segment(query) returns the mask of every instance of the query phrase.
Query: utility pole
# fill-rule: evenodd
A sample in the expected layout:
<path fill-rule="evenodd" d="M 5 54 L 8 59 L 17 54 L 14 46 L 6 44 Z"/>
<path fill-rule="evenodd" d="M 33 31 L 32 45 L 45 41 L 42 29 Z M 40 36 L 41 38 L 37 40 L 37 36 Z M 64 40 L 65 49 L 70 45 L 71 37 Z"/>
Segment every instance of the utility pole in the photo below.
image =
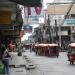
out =
<path fill-rule="evenodd" d="M 48 18 L 47 22 L 48 26 L 49 38 L 49 42 L 52 43 L 51 33 L 51 29 L 50 22 L 49 16 L 48 14 Z"/>
<path fill-rule="evenodd" d="M 61 18 L 59 16 L 59 45 L 61 49 L 61 26 L 60 22 Z"/>
<path fill-rule="evenodd" d="M 55 25 L 56 37 L 56 41 L 58 41 L 58 29 L 57 24 L 57 20 L 55 18 Z"/>

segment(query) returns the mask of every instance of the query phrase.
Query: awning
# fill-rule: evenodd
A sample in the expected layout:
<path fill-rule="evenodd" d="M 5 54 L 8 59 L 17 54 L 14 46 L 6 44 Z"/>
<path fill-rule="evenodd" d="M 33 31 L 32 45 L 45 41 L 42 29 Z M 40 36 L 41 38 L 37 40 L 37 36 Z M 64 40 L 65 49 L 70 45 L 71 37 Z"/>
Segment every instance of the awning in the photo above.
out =
<path fill-rule="evenodd" d="M 57 4 L 48 4 L 47 13 L 47 14 L 56 15 L 65 15 L 68 11 L 70 7 L 72 4 L 61 4 L 63 5 Z M 69 14 L 75 14 L 75 5 L 74 3 Z"/>
<path fill-rule="evenodd" d="M 29 7 L 34 7 L 41 6 L 41 0 L 10 0 L 8 1 L 17 2 L 15 3 L 19 4 Z"/>

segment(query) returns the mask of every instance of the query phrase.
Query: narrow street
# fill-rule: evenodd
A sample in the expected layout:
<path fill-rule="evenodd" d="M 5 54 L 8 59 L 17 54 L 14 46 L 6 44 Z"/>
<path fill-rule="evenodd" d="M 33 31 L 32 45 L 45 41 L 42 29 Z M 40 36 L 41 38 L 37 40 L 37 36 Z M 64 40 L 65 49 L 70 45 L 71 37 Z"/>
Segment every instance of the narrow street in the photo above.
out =
<path fill-rule="evenodd" d="M 0 0 L 0 75 L 75 75 L 75 0 Z"/>
<path fill-rule="evenodd" d="M 67 56 L 66 52 L 61 52 L 59 57 L 58 58 L 54 57 L 50 58 L 52 57 L 39 56 L 37 55 L 33 52 L 29 53 L 31 52 L 27 51 L 24 53 L 23 54 L 23 55 L 27 55 L 30 60 L 33 60 L 31 61 L 35 64 L 36 68 L 36 69 L 38 72 L 35 71 L 35 69 L 30 70 L 31 75 L 38 75 L 37 73 L 39 73 L 41 75 L 75 75 L 75 65 L 70 65 L 68 61 L 67 60 Z M 33 73 L 34 73 L 35 74 L 33 74 Z"/>

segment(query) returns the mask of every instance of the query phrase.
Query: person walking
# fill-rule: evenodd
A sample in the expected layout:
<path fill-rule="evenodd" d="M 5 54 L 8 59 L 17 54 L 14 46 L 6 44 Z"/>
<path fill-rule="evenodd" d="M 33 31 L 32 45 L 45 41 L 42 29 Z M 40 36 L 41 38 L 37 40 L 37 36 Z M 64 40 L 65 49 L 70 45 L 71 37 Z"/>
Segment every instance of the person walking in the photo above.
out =
<path fill-rule="evenodd" d="M 33 44 L 31 42 L 30 47 L 30 52 L 32 52 Z"/>
<path fill-rule="evenodd" d="M 2 62 L 4 65 L 3 74 L 9 74 L 9 58 L 10 56 L 7 49 L 6 48 L 4 44 L 3 43 L 1 48 L 2 54 Z"/>

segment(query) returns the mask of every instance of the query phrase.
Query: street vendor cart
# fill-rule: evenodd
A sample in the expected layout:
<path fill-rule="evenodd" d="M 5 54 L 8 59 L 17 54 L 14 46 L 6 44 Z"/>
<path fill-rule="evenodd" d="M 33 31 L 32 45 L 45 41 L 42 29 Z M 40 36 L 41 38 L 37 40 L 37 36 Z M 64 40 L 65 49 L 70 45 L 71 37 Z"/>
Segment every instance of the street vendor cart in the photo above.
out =
<path fill-rule="evenodd" d="M 59 54 L 59 48 L 58 44 L 54 43 L 50 44 L 49 45 L 49 50 L 51 54 L 51 56 L 57 56 L 58 58 Z"/>
<path fill-rule="evenodd" d="M 53 43 L 51 44 L 35 44 L 35 50 L 36 54 L 40 55 L 49 56 L 47 57 L 56 56 L 58 57 L 59 55 L 58 44 Z"/>

